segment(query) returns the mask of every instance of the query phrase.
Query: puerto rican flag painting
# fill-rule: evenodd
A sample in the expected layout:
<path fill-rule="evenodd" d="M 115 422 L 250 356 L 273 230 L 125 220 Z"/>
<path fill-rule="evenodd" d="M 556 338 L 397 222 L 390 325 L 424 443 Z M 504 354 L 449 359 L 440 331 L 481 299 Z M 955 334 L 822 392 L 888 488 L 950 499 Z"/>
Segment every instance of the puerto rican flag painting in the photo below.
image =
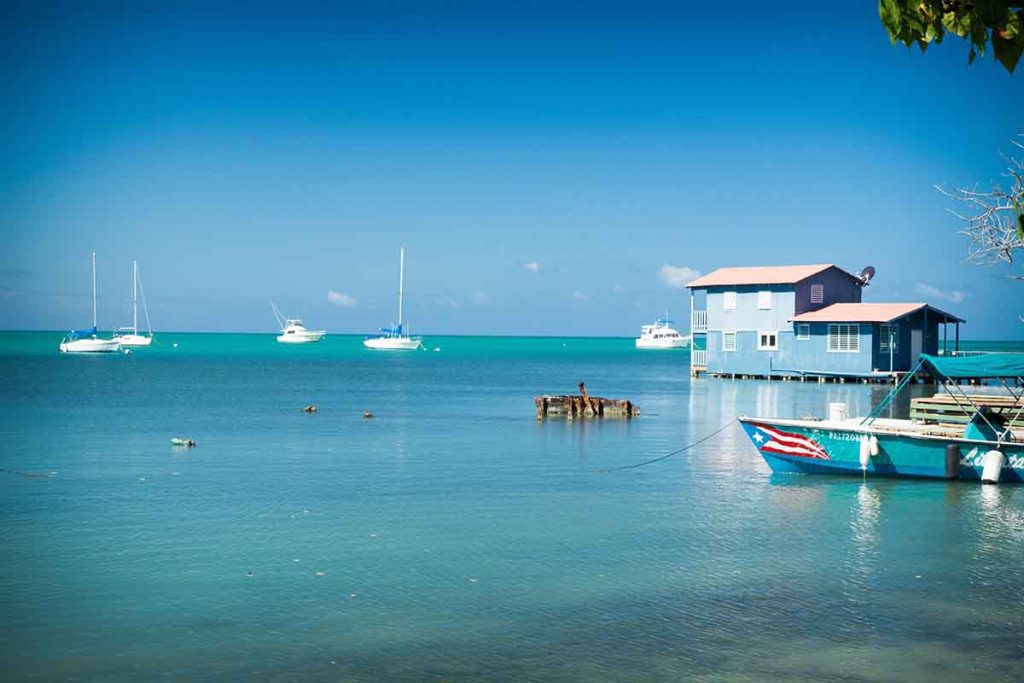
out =
<path fill-rule="evenodd" d="M 820 444 L 808 437 L 760 424 L 749 423 L 744 425 L 749 436 L 759 450 L 763 452 L 781 455 L 826 460 L 830 460 L 828 453 Z"/>

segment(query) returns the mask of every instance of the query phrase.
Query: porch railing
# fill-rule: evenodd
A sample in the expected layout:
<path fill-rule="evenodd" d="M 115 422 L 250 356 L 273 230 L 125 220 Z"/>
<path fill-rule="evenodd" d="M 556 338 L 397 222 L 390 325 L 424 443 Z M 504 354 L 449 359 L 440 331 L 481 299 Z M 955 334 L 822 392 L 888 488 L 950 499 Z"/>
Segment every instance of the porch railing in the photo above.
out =
<path fill-rule="evenodd" d="M 707 351 L 703 349 L 691 351 L 691 366 L 700 367 L 706 367 L 707 361 L 706 362 L 707 355 Z"/>
<path fill-rule="evenodd" d="M 691 333 L 706 333 L 708 329 L 707 310 L 693 310 L 691 318 Z"/>

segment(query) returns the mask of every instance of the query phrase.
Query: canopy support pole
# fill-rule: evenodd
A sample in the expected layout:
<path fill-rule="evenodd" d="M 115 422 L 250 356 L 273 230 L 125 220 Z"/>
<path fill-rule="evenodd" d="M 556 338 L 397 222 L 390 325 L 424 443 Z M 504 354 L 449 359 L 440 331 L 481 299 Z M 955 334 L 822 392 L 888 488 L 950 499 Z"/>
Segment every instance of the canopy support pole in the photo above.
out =
<path fill-rule="evenodd" d="M 916 373 L 922 367 L 922 361 L 918 360 L 916 364 L 886 396 L 883 400 L 878 403 L 868 416 L 861 421 L 860 425 L 866 425 L 870 426 L 885 409 L 892 403 L 895 398 L 909 383 Z"/>

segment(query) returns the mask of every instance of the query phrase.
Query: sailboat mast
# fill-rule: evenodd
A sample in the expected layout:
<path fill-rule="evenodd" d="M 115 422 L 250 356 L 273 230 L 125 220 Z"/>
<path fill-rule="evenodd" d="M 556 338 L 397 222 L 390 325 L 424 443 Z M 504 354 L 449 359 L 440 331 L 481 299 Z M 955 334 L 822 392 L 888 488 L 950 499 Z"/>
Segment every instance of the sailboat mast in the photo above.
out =
<path fill-rule="evenodd" d="M 132 320 L 133 324 L 132 329 L 133 334 L 138 334 L 137 317 L 137 261 L 133 259 L 132 299 L 133 315 Z"/>
<path fill-rule="evenodd" d="M 404 259 L 405 249 L 403 245 L 400 249 L 400 270 L 399 293 L 398 320 L 399 328 L 402 328 L 403 322 L 403 307 L 404 285 Z"/>
<path fill-rule="evenodd" d="M 93 323 L 93 328 L 97 328 L 97 310 L 96 303 L 97 297 L 96 274 L 96 253 L 92 251 L 92 301 Z"/>

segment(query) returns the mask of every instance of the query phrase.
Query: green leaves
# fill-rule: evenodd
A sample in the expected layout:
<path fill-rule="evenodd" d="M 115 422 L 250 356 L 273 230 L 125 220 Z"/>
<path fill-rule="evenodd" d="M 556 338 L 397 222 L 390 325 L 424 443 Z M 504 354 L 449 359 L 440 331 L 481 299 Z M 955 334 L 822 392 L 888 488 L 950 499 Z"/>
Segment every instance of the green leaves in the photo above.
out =
<path fill-rule="evenodd" d="M 968 64 L 972 63 L 978 55 L 984 55 L 990 42 L 995 58 L 1012 74 L 1024 51 L 1024 2 L 1017 0 L 879 0 L 879 16 L 893 44 L 898 41 L 908 46 L 916 43 L 923 53 L 931 43 L 941 43 L 946 31 L 969 41 Z"/>
<path fill-rule="evenodd" d="M 1003 28 L 994 30 L 992 36 L 992 44 L 995 57 L 1006 69 L 1012 73 L 1024 50 L 1024 9 L 1016 12 L 1010 12 Z"/>

